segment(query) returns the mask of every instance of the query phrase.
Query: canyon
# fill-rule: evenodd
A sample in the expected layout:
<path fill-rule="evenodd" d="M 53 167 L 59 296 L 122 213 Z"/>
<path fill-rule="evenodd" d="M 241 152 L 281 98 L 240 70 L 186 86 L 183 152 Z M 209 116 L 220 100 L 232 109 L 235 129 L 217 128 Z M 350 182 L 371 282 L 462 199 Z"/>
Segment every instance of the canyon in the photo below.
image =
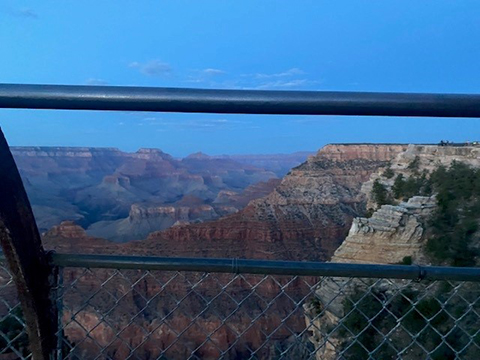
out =
<path fill-rule="evenodd" d="M 236 213 L 225 216 L 220 219 L 196 224 L 184 224 L 179 222 L 167 230 L 152 232 L 146 239 L 127 243 L 117 247 L 122 253 L 143 255 L 178 256 L 231 257 L 261 259 L 294 260 L 328 260 L 341 243 L 347 234 L 354 217 L 361 215 L 365 212 L 368 195 L 362 192 L 362 186 L 369 180 L 371 175 L 384 168 L 400 153 L 407 149 L 407 145 L 353 145 L 333 144 L 324 147 L 300 165 L 292 169 L 280 182 L 270 181 L 273 191 L 269 190 L 268 182 L 251 186 L 258 189 L 253 193 L 270 192 L 265 197 L 251 200 L 246 207 Z M 241 201 L 231 194 L 224 192 L 219 194 L 216 203 L 228 205 Z M 145 212 L 148 216 L 148 210 L 137 208 L 137 212 Z M 162 211 L 173 212 L 177 210 L 173 207 Z M 247 187 L 245 194 L 250 193 Z M 47 240 L 51 236 L 47 233 Z M 59 239 L 61 234 L 57 232 Z M 62 242 L 58 241 L 60 247 Z"/>
<path fill-rule="evenodd" d="M 186 223 L 181 220 L 181 206 L 162 210 L 180 216 L 169 229 L 151 232 L 145 239 L 126 243 L 115 243 L 90 234 L 72 221 L 64 222 L 44 233 L 44 247 L 60 252 L 118 254 L 179 257 L 239 258 L 306 261 L 324 261 L 358 263 L 403 263 L 405 259 L 418 264 L 429 264 L 429 258 L 425 252 L 425 242 L 429 233 L 427 220 L 436 208 L 435 196 L 416 196 L 379 207 L 371 193 L 376 181 L 391 193 L 396 177 L 401 175 L 407 178 L 458 162 L 480 168 L 480 148 L 424 145 L 331 144 L 324 147 L 306 161 L 290 170 L 281 181 L 275 178 L 246 187 L 242 196 L 229 190 L 220 190 L 211 204 L 226 206 L 241 202 L 244 208 L 220 218 L 198 223 Z M 315 354 L 318 359 L 334 359 L 342 347 L 343 338 L 337 334 L 329 337 L 329 342 L 323 347 L 323 337 L 345 314 L 344 299 L 365 288 L 361 281 L 333 278 L 324 280 L 318 287 L 316 278 L 266 277 L 252 275 L 150 272 L 142 276 L 142 272 L 99 269 L 86 271 L 65 268 L 66 297 L 64 317 L 66 338 L 75 343 L 83 339 L 87 331 L 96 341 L 89 339 L 76 349 L 78 358 L 88 357 L 98 351 L 98 344 L 106 347 L 105 352 L 113 359 L 125 358 L 133 347 L 140 358 L 155 358 L 163 354 L 170 359 L 184 358 L 192 354 L 201 359 L 235 359 L 248 357 L 253 353 L 260 359 L 274 359 L 280 349 L 287 349 L 290 358 L 301 358 L 305 352 L 319 347 Z M 129 216 L 157 216 L 156 210 L 139 207 Z M 186 196 L 190 209 L 198 206 L 207 213 L 212 210 Z M 387 291 L 393 282 L 379 282 L 374 291 Z M 312 299 L 329 306 L 317 317 L 319 309 Z M 312 330 L 310 336 L 295 337 L 307 329 Z M 257 198 L 247 194 L 263 192 L 265 196 Z M 305 305 L 297 308 L 293 299 Z M 109 318 L 102 320 L 101 314 L 106 312 Z M 115 335 L 121 329 L 122 336 L 119 340 Z M 89 307 L 80 307 L 88 299 Z M 195 161 L 205 156 L 196 154 Z"/>
<path fill-rule="evenodd" d="M 345 237 L 354 217 L 361 215 L 366 211 L 366 196 L 361 191 L 362 186 L 374 172 L 385 168 L 394 157 L 406 149 L 406 145 L 338 145 L 327 145 L 302 164 L 292 169 L 268 195 L 250 201 L 244 209 L 220 219 L 196 224 L 178 224 L 166 230 L 151 233 L 145 240 L 116 244 L 88 235 L 72 223 L 63 223 L 45 234 L 45 246 L 63 252 L 112 253 L 144 255 L 193 257 L 228 257 L 289 260 L 328 260 Z M 289 317 L 286 323 L 283 319 L 295 309 L 289 298 L 279 299 L 265 309 L 261 299 L 276 298 L 281 284 L 287 285 L 290 298 L 301 298 L 310 291 L 306 283 L 299 279 L 291 284 L 288 278 L 270 278 L 262 280 L 258 276 L 248 275 L 237 278 L 227 275 L 218 274 L 201 281 L 195 296 L 188 296 L 182 302 L 181 311 L 177 312 L 170 296 L 179 299 L 188 294 L 190 284 L 195 283 L 195 274 L 182 274 L 182 283 L 168 285 L 166 293 L 160 284 L 170 284 L 172 273 L 159 273 L 142 281 L 141 294 L 144 299 L 153 298 L 148 312 L 154 317 L 138 318 L 134 325 L 119 320 L 122 314 L 133 316 L 142 308 L 142 301 L 131 298 L 134 294 L 128 291 L 128 283 L 123 289 L 131 300 L 121 307 L 116 307 L 112 313 L 117 315 L 114 325 L 101 331 L 103 340 L 108 346 L 116 329 L 123 328 L 125 336 L 131 339 L 130 347 L 141 346 L 139 353 L 142 358 L 154 358 L 160 354 L 161 348 L 175 349 L 174 353 L 168 350 L 168 358 L 179 358 L 196 349 L 198 356 L 205 359 L 218 358 L 220 349 L 230 348 L 223 357 L 227 359 L 242 358 L 244 349 L 252 349 L 260 358 L 271 359 L 279 347 L 291 348 L 291 355 L 298 357 L 308 340 L 298 347 L 291 347 L 294 336 L 306 327 L 301 313 Z M 76 279 L 75 291 L 66 298 L 67 318 L 91 291 L 107 280 L 112 274 L 105 270 L 96 270 L 92 275 L 84 276 L 77 270 L 67 269 L 66 279 Z M 235 306 L 226 296 L 202 313 L 202 298 L 210 298 L 223 291 L 244 296 L 245 304 L 230 315 Z M 98 321 L 98 312 L 83 310 L 78 313 L 76 319 L 86 329 L 92 329 Z M 72 324 L 65 331 L 73 343 L 85 335 L 78 326 Z M 181 346 L 173 343 L 174 335 L 186 327 L 189 329 Z M 264 346 L 265 334 L 275 333 L 274 349 Z M 164 317 L 170 311 L 176 312 L 172 319 L 155 327 L 155 319 Z M 109 297 L 102 297 L 102 301 L 95 305 L 108 308 L 114 306 Z M 144 330 L 153 328 L 159 330 L 149 335 L 147 345 L 142 343 Z M 121 358 L 129 350 L 124 344 L 117 348 L 115 358 Z M 206 342 L 200 328 L 210 329 L 212 341 Z M 84 355 L 96 348 L 92 344 L 77 350 Z M 121 297 L 122 287 L 114 287 L 108 291 Z M 229 327 L 222 326 L 221 317 L 228 317 Z M 251 297 L 251 285 L 256 283 L 255 297 Z M 194 327 L 189 327 L 191 318 L 196 318 Z M 227 193 L 223 193 L 221 198 L 233 198 Z M 251 325 L 248 319 L 258 317 Z M 154 344 L 163 344 L 154 350 Z"/>
<path fill-rule="evenodd" d="M 175 226 L 165 231 L 151 233 L 145 241 L 131 243 L 127 245 L 128 251 L 135 253 L 145 248 L 152 253 L 173 256 L 231 257 L 286 260 L 328 260 L 345 237 L 352 219 L 365 211 L 365 195 L 361 193 L 361 185 L 378 169 L 386 166 L 389 161 L 406 148 L 402 145 L 327 145 L 301 165 L 292 169 L 275 189 L 265 197 L 251 201 L 243 210 L 215 221 L 198 224 Z"/>
<path fill-rule="evenodd" d="M 87 230 L 90 235 L 120 242 L 143 239 L 152 231 L 165 229 L 176 223 L 200 222 L 215 219 L 242 209 L 252 199 L 263 196 L 270 192 L 287 170 L 305 160 L 309 152 L 282 155 L 210 156 L 198 152 L 179 160 L 157 149 L 141 149 L 133 153 L 126 153 L 114 148 L 23 147 L 11 147 L 12 152 L 27 190 L 40 231 L 44 232 L 64 221 L 74 221 Z"/>

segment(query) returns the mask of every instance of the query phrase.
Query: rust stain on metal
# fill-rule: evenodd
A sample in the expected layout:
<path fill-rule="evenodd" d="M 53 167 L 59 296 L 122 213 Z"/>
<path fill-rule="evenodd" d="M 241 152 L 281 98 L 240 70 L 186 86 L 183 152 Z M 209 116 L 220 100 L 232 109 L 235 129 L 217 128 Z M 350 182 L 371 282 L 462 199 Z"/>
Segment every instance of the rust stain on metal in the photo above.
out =
<path fill-rule="evenodd" d="M 2 131 L 0 129 L 0 243 L 17 288 L 19 299 L 22 305 L 27 328 L 32 355 L 35 360 L 46 360 L 50 359 L 56 344 L 56 309 L 51 299 L 52 279 L 54 274 L 53 269 L 49 264 L 48 258 L 43 248 L 31 207 L 18 170 Z"/>

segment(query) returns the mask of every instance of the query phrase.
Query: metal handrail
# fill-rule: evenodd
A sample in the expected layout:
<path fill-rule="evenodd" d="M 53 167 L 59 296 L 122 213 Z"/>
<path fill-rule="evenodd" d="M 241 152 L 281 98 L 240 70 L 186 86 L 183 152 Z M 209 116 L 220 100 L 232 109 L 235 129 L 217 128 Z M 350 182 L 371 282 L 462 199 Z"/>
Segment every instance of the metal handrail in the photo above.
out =
<path fill-rule="evenodd" d="M 231 273 L 276 275 L 320 276 L 341 277 L 376 278 L 465 281 L 480 282 L 480 268 L 406 265 L 364 264 L 291 261 L 278 261 L 239 259 L 189 258 L 134 256 L 66 254 L 54 253 L 52 257 L 53 265 L 63 267 L 104 268 L 150 270 Z"/>
<path fill-rule="evenodd" d="M 42 85 L 0 84 L 0 108 L 57 109 L 82 110 L 108 110 L 131 111 L 219 113 L 260 114 L 274 114 L 333 115 L 409 116 L 428 117 L 480 117 L 480 94 L 433 94 L 411 93 L 290 91 L 227 90 L 141 87 Z"/>

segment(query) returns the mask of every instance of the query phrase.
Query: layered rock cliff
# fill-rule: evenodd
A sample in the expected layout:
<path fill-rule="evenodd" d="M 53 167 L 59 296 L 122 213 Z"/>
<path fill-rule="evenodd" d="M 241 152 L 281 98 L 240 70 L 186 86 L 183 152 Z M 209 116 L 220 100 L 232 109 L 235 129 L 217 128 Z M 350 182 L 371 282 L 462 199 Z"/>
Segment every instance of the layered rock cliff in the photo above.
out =
<path fill-rule="evenodd" d="M 426 259 L 424 251 L 425 235 L 427 229 L 426 222 L 436 205 L 435 198 L 425 197 L 412 197 L 408 202 L 404 202 L 396 206 L 384 205 L 369 218 L 355 218 L 348 236 L 332 257 L 331 262 L 358 263 L 373 263 L 390 264 L 401 263 L 408 259 L 416 263 L 425 263 Z M 315 292 L 316 302 L 305 303 L 306 324 L 312 333 L 310 340 L 317 349 L 316 356 L 317 360 L 330 360 L 337 359 L 343 348 L 344 337 L 336 333 L 332 334 L 330 329 L 334 329 L 346 314 L 345 305 L 354 294 L 369 290 L 370 283 L 362 279 L 334 278 L 326 278 Z M 378 288 L 388 289 L 391 285 L 388 281 L 375 284 Z"/>
<path fill-rule="evenodd" d="M 368 181 L 364 183 L 361 190 L 368 199 L 369 207 L 377 208 L 370 218 L 358 217 L 354 219 L 348 235 L 331 258 L 331 262 L 356 263 L 405 264 L 430 264 L 430 258 L 426 252 L 426 241 L 430 235 L 429 220 L 436 210 L 437 202 L 436 197 L 414 196 L 406 201 L 389 199 L 397 204 L 377 206 L 372 195 L 373 184 L 376 180 L 390 193 L 395 180 L 400 175 L 407 179 L 411 177 L 419 178 L 423 175 L 428 178 L 429 174 L 440 166 L 449 166 L 454 162 L 463 163 L 475 168 L 480 168 L 480 147 L 466 147 L 410 145 L 406 151 L 398 154 L 388 167 L 391 171 L 387 174 L 383 168 L 373 173 Z M 347 333 L 331 331 L 341 323 L 346 323 L 344 317 L 351 307 L 348 307 L 353 297 L 360 298 L 364 293 L 373 302 L 382 297 L 404 288 L 408 284 L 408 290 L 412 293 L 423 291 L 422 285 L 399 280 L 380 280 L 375 283 L 364 279 L 330 278 L 324 280 L 315 293 L 315 301 L 305 304 L 306 324 L 312 333 L 310 340 L 318 350 L 315 357 L 320 360 L 336 359 L 342 350 L 346 349 L 344 342 L 351 336 Z M 406 334 L 393 333 L 389 341 L 400 343 L 411 340 Z M 415 359 L 425 355 L 420 349 L 405 354 L 405 359 Z M 430 284 L 429 292 L 431 296 L 442 291 L 437 284 Z M 380 314 L 375 321 L 387 321 Z M 373 334 L 370 343 L 381 342 L 381 338 L 373 340 Z M 359 354 L 348 357 L 354 358 Z"/>
<path fill-rule="evenodd" d="M 369 218 L 358 217 L 354 219 L 348 235 L 333 255 L 331 262 L 350 263 L 378 263 L 382 264 L 402 262 L 404 258 L 409 257 L 416 263 L 424 263 L 423 245 L 424 235 L 427 227 L 425 223 L 436 206 L 436 197 L 424 197 L 416 196 L 398 205 L 384 205 Z"/>
<path fill-rule="evenodd" d="M 83 228 L 72 221 L 65 221 L 55 226 L 42 235 L 42 242 L 45 249 L 54 250 L 59 253 L 68 253 L 97 254 L 117 254 L 121 253 L 121 249 L 114 243 L 100 238 L 96 238 L 88 235 Z"/>
<path fill-rule="evenodd" d="M 199 224 L 177 225 L 167 230 L 150 235 L 147 240 L 120 245 L 112 244 L 104 247 L 103 252 L 118 252 L 128 254 L 173 256 L 233 257 L 296 260 L 324 260 L 329 258 L 344 238 L 353 218 L 364 213 L 366 197 L 360 190 L 363 183 L 376 171 L 385 167 L 406 146 L 400 145 L 329 145 L 294 169 L 265 197 L 251 201 L 245 209 L 221 219 Z M 256 297 L 252 297 L 228 319 L 231 329 L 250 328 L 239 340 L 226 326 L 217 330 L 211 338 L 222 346 L 235 344 L 224 358 L 231 359 L 248 356 L 246 348 L 256 351 L 259 358 L 275 359 L 275 348 L 288 347 L 293 335 L 304 330 L 305 324 L 301 316 L 290 316 L 294 305 L 288 298 L 276 300 L 265 317 L 260 317 L 253 326 L 244 321 L 261 314 L 263 303 Z M 126 331 L 133 347 L 142 342 L 144 332 L 140 328 L 157 329 L 145 346 L 145 354 L 158 355 L 158 344 L 163 347 L 174 339 L 174 331 L 179 332 L 186 328 L 195 311 L 201 311 L 197 298 L 188 298 L 182 301 L 183 315 L 175 314 L 167 326 L 156 324 L 154 318 L 139 318 L 134 326 Z M 185 333 L 186 340 L 194 348 L 201 345 L 198 354 L 207 359 L 218 358 L 218 348 L 210 342 L 204 344 L 204 329 L 214 329 L 221 325 L 216 314 L 229 311 L 228 300 L 215 304 L 215 314 L 206 313 L 196 319 L 196 325 Z M 60 251 L 79 251 L 100 240 L 83 236 L 81 229 L 73 228 L 70 222 L 46 234 L 51 244 L 56 242 L 64 244 L 56 248 Z M 163 273 L 142 283 L 142 293 L 145 298 L 157 296 L 152 304 L 157 312 L 167 308 L 172 295 L 179 299 L 187 290 L 175 281 L 167 294 L 158 296 L 159 284 L 168 282 L 170 274 Z M 83 290 L 66 299 L 67 308 L 73 309 L 91 289 L 97 288 L 108 275 L 99 270 L 95 276 L 81 277 L 75 286 Z M 207 279 L 204 287 L 197 289 L 199 294 L 206 297 L 217 295 L 219 284 L 229 283 L 229 275 L 216 274 L 215 278 Z M 134 315 L 142 306 L 141 300 L 125 298 L 126 306 L 115 310 L 115 327 L 127 326 L 117 311 Z M 232 294 L 249 294 L 251 290 L 249 283 L 255 283 L 260 279 L 246 275 L 227 287 Z M 257 286 L 255 292 L 265 298 L 274 298 L 278 292 L 278 284 L 272 279 L 267 279 Z M 177 213 L 178 208 L 167 210 L 137 208 L 130 218 L 147 217 Z M 226 191 L 218 195 L 212 206 L 228 206 L 241 200 L 235 191 Z M 301 298 L 310 290 L 302 280 L 289 285 L 290 296 Z M 88 329 L 98 320 L 95 313 L 84 311 L 77 315 L 77 321 Z M 275 331 L 275 347 L 261 349 L 265 334 Z M 106 328 L 98 334 L 100 343 L 111 341 L 115 331 Z M 75 343 L 83 336 L 80 329 L 72 328 L 67 331 L 68 338 Z M 126 349 L 116 349 L 108 354 L 114 358 L 121 358 Z M 108 178 L 107 181 L 128 186 L 128 180 L 121 178 Z M 185 358 L 181 347 L 173 347 L 177 354 L 171 358 Z M 95 348 L 84 345 L 81 355 L 86 356 Z M 65 278 L 74 279 L 80 275 L 73 270 Z M 105 298 L 104 307 L 111 308 L 114 304 Z M 72 233 L 77 239 L 65 240 Z M 300 357 L 299 352 L 289 352 L 293 356 Z M 190 162 L 200 161 L 196 155 Z M 112 294 L 121 289 L 111 288 Z"/>
<path fill-rule="evenodd" d="M 389 168 L 392 172 L 390 177 L 385 177 L 385 169 L 381 169 L 373 174 L 362 186 L 361 192 L 367 196 L 367 208 L 376 208 L 371 195 L 372 191 L 373 183 L 377 180 L 389 190 L 391 190 L 395 179 L 399 174 L 406 178 L 424 173 L 428 174 L 440 166 L 448 167 L 455 161 L 463 163 L 476 168 L 480 166 L 480 146 L 452 146 L 422 145 L 410 144 L 405 151 L 398 153 L 396 157 L 390 163 Z"/>
<path fill-rule="evenodd" d="M 271 179 L 267 182 L 261 182 L 251 185 L 241 192 L 229 190 L 221 190 L 214 201 L 206 203 L 203 199 L 192 195 L 185 195 L 179 201 L 162 205 L 151 203 L 131 204 L 128 217 L 123 219 L 108 221 L 100 221 L 93 224 L 87 229 L 87 233 L 92 236 L 104 238 L 118 242 L 145 239 L 150 233 L 169 228 L 175 225 L 184 225 L 192 223 L 199 223 L 216 219 L 220 217 L 235 213 L 244 208 L 251 200 L 264 196 L 271 192 L 280 181 L 279 179 Z"/>
<path fill-rule="evenodd" d="M 12 151 L 21 174 L 35 214 L 38 226 L 43 232 L 65 220 L 75 221 L 86 228 L 94 224 L 99 235 L 111 239 L 131 240 L 146 237 L 147 233 L 135 231 L 139 228 L 161 230 L 166 227 L 147 222 L 131 229 L 132 233 L 123 225 L 121 234 L 117 234 L 109 222 L 128 219 L 133 205 L 145 208 L 152 208 L 166 206 L 174 206 L 185 197 L 193 196 L 202 200 L 203 205 L 211 205 L 221 191 L 230 191 L 240 194 L 251 185 L 277 178 L 275 172 L 246 163 L 241 163 L 229 158 L 218 158 L 206 156 L 176 159 L 158 149 L 141 149 L 133 153 L 126 153 L 114 148 L 26 147 L 13 147 Z M 239 202 L 214 212 L 216 218 L 241 209 Z"/>
<path fill-rule="evenodd" d="M 403 145 L 327 145 L 301 165 L 293 169 L 272 192 L 264 198 L 252 201 L 244 210 L 216 221 L 186 226 L 177 226 L 166 231 L 151 234 L 147 240 L 131 245 L 131 251 L 137 251 L 141 248 L 149 249 L 150 253 L 160 253 L 164 255 L 184 256 L 235 257 L 292 260 L 325 260 L 329 258 L 344 238 L 354 217 L 362 214 L 365 210 L 366 197 L 361 191 L 362 184 L 367 181 L 372 173 L 385 166 L 407 147 Z"/>
<path fill-rule="evenodd" d="M 423 219 L 431 208 L 431 199 L 417 199 L 394 206 L 386 206 L 369 218 L 352 219 L 364 215 L 369 194 L 364 185 L 373 176 L 381 176 L 389 165 L 393 168 L 395 159 L 408 148 L 403 145 L 328 145 L 293 170 L 265 197 L 251 201 L 245 209 L 221 219 L 197 224 L 180 224 L 164 231 L 153 233 L 145 240 L 122 245 L 112 244 L 104 247 L 104 252 L 118 252 L 128 254 L 171 256 L 230 257 L 294 260 L 329 260 L 333 255 L 333 261 L 378 262 L 380 258 L 398 263 L 406 256 L 421 259 L 418 242 L 423 236 Z M 185 341 L 193 348 L 199 347 L 198 356 L 207 359 L 218 358 L 218 344 L 235 344 L 224 358 L 229 359 L 246 357 L 245 348 L 256 350 L 262 346 L 265 335 L 280 327 L 281 331 L 276 332 L 274 349 L 259 349 L 258 358 L 275 359 L 275 349 L 288 344 L 290 338 L 306 329 L 304 319 L 299 316 L 290 316 L 294 305 L 288 298 L 276 300 L 268 316 L 261 317 L 251 327 L 247 320 L 261 313 L 261 300 L 253 296 L 229 320 L 229 328 L 238 330 L 250 326 L 248 332 L 239 339 L 228 327 L 220 327 L 212 336 L 213 342 L 204 343 L 206 329 L 212 331 L 222 325 L 216 313 L 230 313 L 227 301 L 215 303 L 215 313 L 205 313 L 196 318 L 195 324 L 184 335 Z M 107 344 L 112 341 L 116 330 L 128 326 L 126 333 L 132 347 L 142 343 L 145 329 L 155 331 L 142 347 L 142 355 L 155 357 L 159 350 L 172 342 L 176 334 L 190 325 L 190 319 L 203 310 L 201 297 L 186 298 L 182 303 L 181 311 L 175 314 L 167 324 L 155 323 L 155 318 L 166 314 L 172 297 L 179 298 L 187 292 L 193 279 L 181 283 L 173 282 L 167 293 L 160 292 L 173 274 L 161 273 L 140 283 L 143 298 L 155 297 L 149 315 L 138 319 L 131 327 L 122 317 L 124 313 L 133 316 L 144 306 L 140 297 L 133 293 L 123 298 L 125 303 L 112 313 L 113 327 L 98 330 L 98 342 Z M 81 251 L 91 244 L 100 244 L 101 240 L 82 236 L 81 230 L 68 223 L 46 237 L 56 236 L 63 244 L 60 251 Z M 138 207 L 131 215 L 132 220 L 138 217 L 159 218 L 169 214 L 181 222 L 186 216 L 180 206 L 187 206 L 191 209 L 199 205 L 192 199 L 185 198 L 173 206 L 166 205 L 159 208 Z M 65 301 L 71 309 L 90 291 L 99 286 L 109 275 L 100 271 L 93 276 L 83 277 L 77 283 L 79 292 Z M 227 284 L 230 278 L 226 275 L 217 274 L 205 281 L 204 286 L 196 290 L 202 297 L 214 296 L 221 291 L 219 284 Z M 230 284 L 227 290 L 234 294 L 249 294 L 257 278 L 245 275 L 240 281 Z M 266 299 L 275 297 L 279 290 L 273 279 L 268 279 L 256 287 L 255 292 Z M 237 191 L 226 190 L 217 195 L 211 206 L 229 206 L 237 201 Z M 317 292 L 318 297 L 327 301 L 338 293 L 338 284 L 326 282 Z M 85 310 L 78 314 L 77 321 L 88 329 L 98 322 L 97 314 Z M 311 290 L 301 281 L 291 283 L 288 289 L 301 298 Z M 333 310 L 328 314 L 331 324 L 342 315 L 342 302 L 332 301 Z M 129 350 L 123 346 L 108 351 L 109 357 L 121 359 Z M 180 346 L 173 345 L 172 358 L 185 358 L 189 354 Z M 66 333 L 74 343 L 82 337 L 81 330 L 72 328 Z M 125 178 L 104 179 L 127 187 L 129 183 Z M 205 156 L 195 156 L 189 160 L 193 169 Z M 104 308 L 114 307 L 112 300 L 102 298 Z M 80 275 L 73 271 L 65 277 L 74 279 Z M 324 318 L 315 324 L 319 327 L 329 323 Z M 85 357 L 95 348 L 83 347 Z M 121 293 L 121 288 L 112 286 L 111 293 Z M 288 316 L 288 329 L 282 328 L 283 321 Z M 77 239 L 66 241 L 67 234 L 73 234 Z M 219 179 L 212 176 L 209 181 L 214 182 Z M 347 236 L 344 245 L 338 247 Z"/>

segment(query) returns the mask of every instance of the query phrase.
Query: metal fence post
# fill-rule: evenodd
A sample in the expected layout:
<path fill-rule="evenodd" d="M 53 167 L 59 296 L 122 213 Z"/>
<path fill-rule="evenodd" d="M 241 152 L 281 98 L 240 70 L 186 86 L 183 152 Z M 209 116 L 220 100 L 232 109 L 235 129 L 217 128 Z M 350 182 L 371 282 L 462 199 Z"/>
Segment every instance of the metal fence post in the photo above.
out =
<path fill-rule="evenodd" d="M 17 288 L 18 296 L 21 303 L 29 337 L 30 348 L 34 360 L 47 360 L 52 359 L 56 345 L 57 319 L 55 303 L 52 301 L 56 278 L 56 267 L 51 266 L 42 245 L 31 207 L 19 173 L 2 131 L 0 129 L 0 243 L 4 253 L 8 267 Z"/>

